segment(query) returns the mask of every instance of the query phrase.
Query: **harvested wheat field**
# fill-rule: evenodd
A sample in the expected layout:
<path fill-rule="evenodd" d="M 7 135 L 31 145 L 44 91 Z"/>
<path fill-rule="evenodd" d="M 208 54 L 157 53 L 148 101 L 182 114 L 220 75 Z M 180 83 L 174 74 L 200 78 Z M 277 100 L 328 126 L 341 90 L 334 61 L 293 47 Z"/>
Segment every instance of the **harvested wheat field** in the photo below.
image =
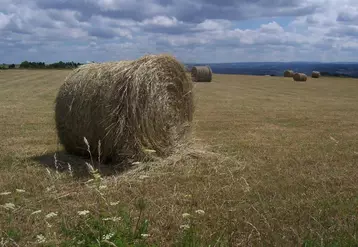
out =
<path fill-rule="evenodd" d="M 69 71 L 12 70 L 2 72 L 0 78 L 0 234 L 1 246 L 32 246 L 38 244 L 45 246 L 205 246 L 306 246 L 356 246 L 358 242 L 358 80 L 325 77 L 312 83 L 298 84 L 287 78 L 281 77 L 214 75 L 211 84 L 194 84 L 195 106 L 193 133 L 193 146 L 183 148 L 169 158 L 148 164 L 134 163 L 129 170 L 122 170 L 98 164 L 95 159 L 84 160 L 66 154 L 58 143 L 54 114 L 54 102 L 58 91 Z"/>

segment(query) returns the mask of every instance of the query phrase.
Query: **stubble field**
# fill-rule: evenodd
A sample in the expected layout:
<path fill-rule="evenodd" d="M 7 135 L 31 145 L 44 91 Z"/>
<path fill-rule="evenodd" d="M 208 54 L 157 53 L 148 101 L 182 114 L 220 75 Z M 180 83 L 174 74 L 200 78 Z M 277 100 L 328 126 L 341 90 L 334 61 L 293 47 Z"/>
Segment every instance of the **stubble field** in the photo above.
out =
<path fill-rule="evenodd" d="M 141 164 L 128 171 L 117 172 L 103 168 L 101 175 L 88 172 L 83 160 L 67 156 L 58 143 L 54 121 L 54 102 L 57 91 L 69 70 L 8 70 L 0 73 L 0 246 L 127 246 L 134 243 L 138 246 L 154 245 L 163 246 L 259 246 L 358 246 L 358 80 L 333 78 L 310 79 L 304 83 L 298 83 L 289 78 L 227 75 L 215 75 L 212 83 L 199 83 L 195 85 L 196 108 L 193 135 L 194 143 L 201 148 L 182 154 L 178 154 L 159 164 Z"/>

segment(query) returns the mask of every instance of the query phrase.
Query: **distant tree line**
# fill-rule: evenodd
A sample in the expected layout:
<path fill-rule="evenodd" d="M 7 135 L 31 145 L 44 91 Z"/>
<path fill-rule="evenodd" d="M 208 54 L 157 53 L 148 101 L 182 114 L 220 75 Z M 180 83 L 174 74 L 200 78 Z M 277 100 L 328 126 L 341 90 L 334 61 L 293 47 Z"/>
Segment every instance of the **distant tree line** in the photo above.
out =
<path fill-rule="evenodd" d="M 0 70 L 11 69 L 11 68 L 15 68 L 15 64 L 8 65 L 6 64 L 0 64 Z"/>
<path fill-rule="evenodd" d="M 60 61 L 55 63 L 50 64 L 46 64 L 43 62 L 34 62 L 24 61 L 20 64 L 19 68 L 24 68 L 43 69 L 67 69 L 76 68 L 81 65 L 81 63 L 69 62 L 64 62 Z"/>
<path fill-rule="evenodd" d="M 54 63 L 50 64 L 46 64 L 43 62 L 35 62 L 23 61 L 22 63 L 17 65 L 15 64 L 0 64 L 0 70 L 11 69 L 21 68 L 22 69 L 71 69 L 76 68 L 81 65 L 83 65 L 81 63 L 69 62 L 65 62 L 61 61 Z"/>

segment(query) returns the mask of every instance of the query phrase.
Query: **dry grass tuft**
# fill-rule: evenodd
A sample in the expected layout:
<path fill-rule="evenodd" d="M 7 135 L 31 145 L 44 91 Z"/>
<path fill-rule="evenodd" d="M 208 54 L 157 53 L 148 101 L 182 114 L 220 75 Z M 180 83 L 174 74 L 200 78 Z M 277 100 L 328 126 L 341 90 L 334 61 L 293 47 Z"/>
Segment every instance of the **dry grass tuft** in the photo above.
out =
<path fill-rule="evenodd" d="M 234 158 L 214 151 L 209 151 L 213 149 L 212 148 L 199 142 L 197 140 L 188 142 L 177 147 L 177 149 L 169 156 L 164 158 L 160 158 L 160 157 L 148 162 L 136 162 L 134 166 L 124 172 L 119 176 L 114 179 L 130 178 L 131 179 L 139 177 L 145 173 L 154 176 L 164 175 L 168 170 L 173 170 L 173 167 L 179 171 L 177 172 L 193 169 L 198 169 L 197 164 L 198 162 L 205 163 L 215 163 L 217 169 L 222 170 L 226 169 L 229 164 L 237 168 L 244 168 L 243 164 Z"/>
<path fill-rule="evenodd" d="M 285 71 L 284 72 L 284 77 L 293 77 L 294 73 L 295 72 L 291 70 L 287 70 Z"/>
<path fill-rule="evenodd" d="M 312 78 L 319 78 L 321 76 L 320 72 L 316 71 L 313 71 L 312 74 Z"/>
<path fill-rule="evenodd" d="M 211 82 L 212 80 L 212 71 L 210 67 L 208 66 L 194 66 L 191 71 L 191 73 L 192 81 L 197 82 Z"/>
<path fill-rule="evenodd" d="M 294 81 L 307 81 L 307 75 L 306 75 L 302 73 L 295 73 L 293 76 Z"/>
<path fill-rule="evenodd" d="M 173 152 L 175 148 L 187 135 L 190 131 L 190 124 L 194 110 L 192 90 L 192 84 L 185 72 L 183 65 L 170 55 L 149 55 L 134 61 L 113 62 L 98 64 L 94 63 L 82 66 L 71 73 L 60 88 L 56 101 L 56 123 L 59 137 L 67 152 L 83 156 L 90 152 L 95 156 L 99 152 L 98 145 L 100 140 L 100 155 L 104 161 L 120 162 L 129 160 L 138 161 L 150 156 L 166 156 Z M 84 141 L 84 136 L 88 140 L 88 146 Z"/>

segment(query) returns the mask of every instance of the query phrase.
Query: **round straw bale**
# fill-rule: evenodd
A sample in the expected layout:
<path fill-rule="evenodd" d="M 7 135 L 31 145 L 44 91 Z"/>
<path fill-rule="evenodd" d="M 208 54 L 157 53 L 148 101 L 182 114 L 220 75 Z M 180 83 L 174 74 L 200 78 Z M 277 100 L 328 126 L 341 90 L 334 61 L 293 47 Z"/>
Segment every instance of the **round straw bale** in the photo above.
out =
<path fill-rule="evenodd" d="M 319 78 L 320 76 L 320 72 L 316 71 L 313 71 L 312 74 L 312 78 Z"/>
<path fill-rule="evenodd" d="M 293 77 L 294 73 L 295 72 L 291 70 L 287 70 L 285 71 L 284 72 L 284 77 Z"/>
<path fill-rule="evenodd" d="M 133 61 L 94 63 L 83 65 L 71 72 L 59 90 L 56 100 L 55 117 L 58 136 L 66 151 L 75 155 L 88 156 L 87 147 L 84 140 L 86 136 L 92 156 L 98 156 L 99 151 L 104 163 L 113 162 L 137 161 L 152 155 L 162 157 L 166 156 L 174 151 L 176 145 L 183 141 L 189 132 L 194 110 L 192 90 L 192 84 L 185 72 L 183 65 L 170 55 L 160 54 L 162 55 L 148 55 Z"/>
<path fill-rule="evenodd" d="M 294 81 L 307 81 L 307 75 L 302 73 L 295 73 L 293 76 Z"/>
<path fill-rule="evenodd" d="M 212 80 L 212 71 L 210 67 L 208 66 L 194 66 L 193 68 L 192 66 L 191 73 L 192 81 L 197 82 L 211 82 Z"/>

